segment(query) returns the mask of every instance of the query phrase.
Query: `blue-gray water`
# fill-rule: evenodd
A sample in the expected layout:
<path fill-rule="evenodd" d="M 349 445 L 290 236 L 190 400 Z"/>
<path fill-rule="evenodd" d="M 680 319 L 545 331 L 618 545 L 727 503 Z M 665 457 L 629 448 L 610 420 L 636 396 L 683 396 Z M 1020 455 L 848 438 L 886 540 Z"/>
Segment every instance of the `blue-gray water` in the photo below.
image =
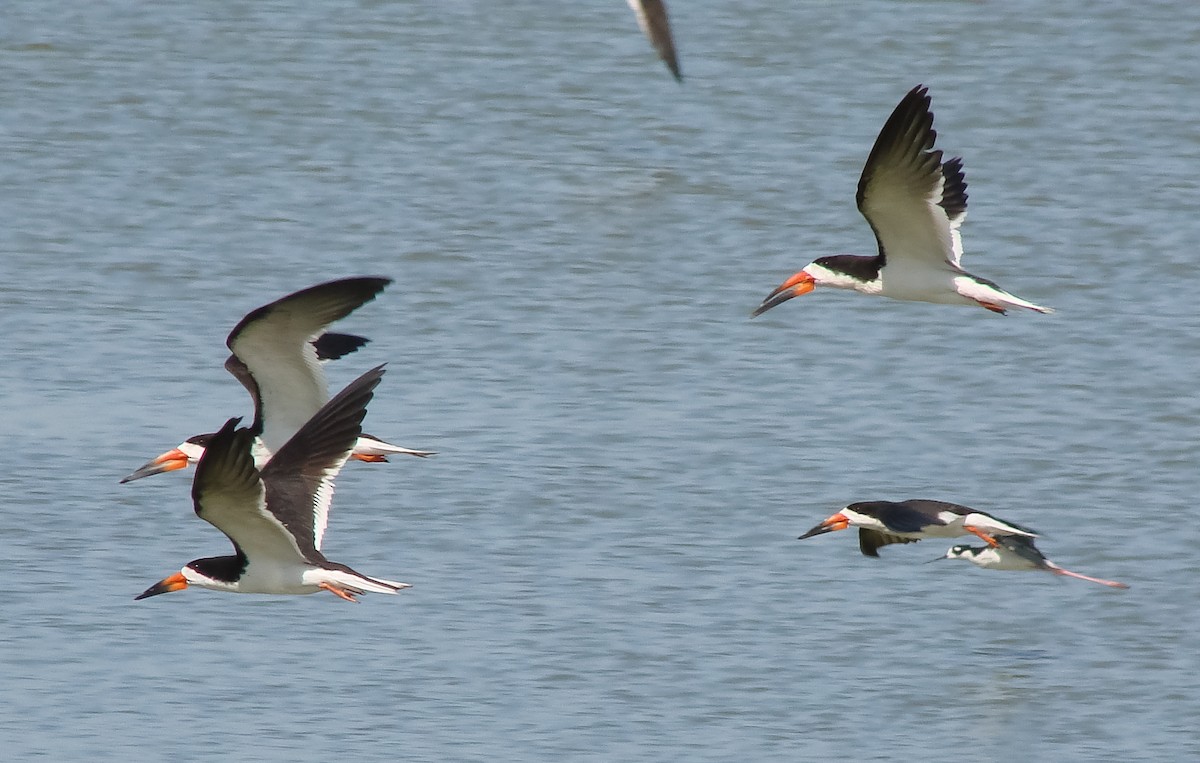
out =
<path fill-rule="evenodd" d="M 6 3 L 0 28 L 0 391 L 1 587 L 0 748 L 7 759 L 548 761 L 571 760 L 1179 760 L 1200 757 L 1200 598 L 1197 532 L 1200 316 L 1196 303 L 1200 135 L 1200 7 L 1191 2 L 672 2 L 686 84 L 674 84 L 621 2 L 84 2 Z M 241 597 L 194 590 L 135 603 L 131 597 L 194 557 L 226 552 L 226 539 L 193 516 L 185 473 L 118 486 L 117 479 L 178 440 L 250 409 L 244 391 L 222 370 L 224 336 L 245 311 L 300 287 L 347 274 L 388 274 L 397 283 L 338 328 L 372 336 L 372 345 L 329 368 L 335 388 L 380 361 L 390 368 L 368 418 L 370 432 L 441 455 L 344 470 L 325 551 L 363 571 L 413 583 L 400 597 Z M 918 81 L 931 86 L 941 148 L 965 156 L 972 208 L 965 229 L 968 268 L 1058 312 L 1044 316 L 893 302 L 819 290 L 751 322 L 747 314 L 773 286 L 817 255 L 872 251 L 873 237 L 852 201 L 870 143 L 898 99 Z M 924 566 L 945 544 L 890 547 L 879 561 L 860 557 L 851 532 L 798 542 L 795 536 L 849 501 L 928 496 L 973 504 L 1044 532 L 1043 551 L 1066 567 L 1131 583 L 1129 591 L 949 562 Z"/>

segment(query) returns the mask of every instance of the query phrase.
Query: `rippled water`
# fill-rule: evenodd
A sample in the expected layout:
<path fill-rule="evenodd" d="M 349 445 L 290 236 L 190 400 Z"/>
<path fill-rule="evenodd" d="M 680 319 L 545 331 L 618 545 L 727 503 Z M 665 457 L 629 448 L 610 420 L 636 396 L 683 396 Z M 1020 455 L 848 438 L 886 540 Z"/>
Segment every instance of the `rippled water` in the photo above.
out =
<path fill-rule="evenodd" d="M 1200 7 L 1187 3 L 671 3 L 686 84 L 673 83 L 622 4 L 287 2 L 152 4 L 13 2 L 0 26 L 0 308 L 7 341 L 0 369 L 5 613 L 0 631 L 0 746 L 11 759 L 278 760 L 1181 760 L 1200 756 L 1196 532 L 1198 375 L 1196 171 L 1200 165 Z M 383 297 L 339 325 L 375 341 L 329 370 L 338 386 L 379 361 L 391 364 L 368 421 L 373 433 L 441 455 L 344 471 L 326 549 L 332 558 L 415 586 L 398 598 L 242 597 L 195 591 L 134 603 L 132 597 L 191 558 L 225 552 L 226 540 L 193 515 L 184 474 L 119 486 L 116 479 L 166 447 L 248 409 L 244 392 L 222 370 L 224 335 L 249 308 L 333 276 L 378 273 L 397 279 Z M 965 156 L 972 206 L 965 232 L 968 268 L 1059 313 L 1014 316 L 817 292 L 750 322 L 747 314 L 778 281 L 818 255 L 873 248 L 852 196 L 867 149 L 892 107 L 918 81 L 931 86 L 942 148 Z M 1047 577 L 923 563 L 945 548 L 921 543 L 862 558 L 849 532 L 797 543 L 795 536 L 849 501 L 906 496 L 964 501 L 1042 530 L 1046 554 L 1067 567 L 1131 583 L 1126 593 Z"/>

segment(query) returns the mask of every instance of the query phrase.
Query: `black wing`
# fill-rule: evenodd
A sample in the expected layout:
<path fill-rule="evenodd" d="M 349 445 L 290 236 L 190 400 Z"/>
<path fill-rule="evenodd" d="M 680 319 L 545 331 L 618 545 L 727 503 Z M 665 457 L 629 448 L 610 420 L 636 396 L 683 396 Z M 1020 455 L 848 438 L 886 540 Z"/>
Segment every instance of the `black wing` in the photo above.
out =
<path fill-rule="evenodd" d="M 211 438 L 198 464 L 192 488 L 192 497 L 197 515 L 215 526 L 229 537 L 240 557 L 283 559 L 307 558 L 289 531 L 266 507 L 264 482 L 255 466 L 251 449 L 256 435 L 250 428 L 237 429 L 240 418 L 232 418 Z"/>
<path fill-rule="evenodd" d="M 328 401 L 271 459 L 263 469 L 262 478 L 266 486 L 265 503 L 267 509 L 294 536 L 301 551 L 311 559 L 320 549 L 334 490 L 334 479 L 349 457 L 360 434 L 367 406 L 384 373 L 382 365 L 365 373 Z"/>
<path fill-rule="evenodd" d="M 638 23 L 676 80 L 682 82 L 682 76 L 670 26 L 667 9 L 663 0 L 628 0 L 636 15 Z"/>
<path fill-rule="evenodd" d="M 237 360 L 226 366 L 250 391 L 256 402 L 256 416 L 264 445 L 272 452 L 278 449 L 315 414 L 328 399 L 328 391 L 316 348 L 310 343 L 322 334 L 327 326 L 374 298 L 391 280 L 383 278 L 363 277 L 336 280 L 299 291 L 252 311 L 243 318 L 228 336 L 227 343 Z"/>
<path fill-rule="evenodd" d="M 1002 547 L 1038 567 L 1046 567 L 1048 560 L 1033 543 L 1032 539 L 1023 536 L 999 535 L 995 539 Z"/>
<path fill-rule="evenodd" d="M 881 130 L 864 166 L 856 196 L 857 206 L 875 232 L 881 256 L 924 261 L 932 265 L 957 264 L 961 256 L 961 241 L 957 230 L 965 216 L 966 186 L 959 159 L 948 163 L 949 168 L 942 168 L 942 151 L 934 149 L 936 136 L 927 88 L 917 85 L 901 100 Z"/>
<path fill-rule="evenodd" d="M 920 539 L 908 538 L 865 528 L 859 528 L 859 544 L 861 552 L 867 556 L 879 558 L 878 549 L 884 546 L 897 543 L 914 543 Z"/>
<path fill-rule="evenodd" d="M 900 502 L 884 501 L 874 501 L 851 504 L 848 508 L 879 517 L 893 531 L 905 533 L 919 533 L 928 525 L 942 525 L 946 523 L 937 517 L 938 512 L 944 510 L 965 509 L 956 505 L 938 501 L 922 500 L 908 500 Z M 965 513 L 969 513 L 971 509 L 966 509 Z"/>
<path fill-rule="evenodd" d="M 316 338 L 311 343 L 316 351 L 319 360 L 336 360 L 356 351 L 371 341 L 367 338 L 355 335 L 327 332 Z"/>

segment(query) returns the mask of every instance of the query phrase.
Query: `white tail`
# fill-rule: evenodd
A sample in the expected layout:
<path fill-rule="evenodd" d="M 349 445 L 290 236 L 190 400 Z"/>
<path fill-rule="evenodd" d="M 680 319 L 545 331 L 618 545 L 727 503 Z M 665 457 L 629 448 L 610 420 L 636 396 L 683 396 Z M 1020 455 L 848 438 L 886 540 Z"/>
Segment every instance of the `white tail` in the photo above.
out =
<path fill-rule="evenodd" d="M 399 591 L 412 586 L 410 584 L 382 579 L 368 577 L 364 575 L 333 569 L 325 569 L 320 571 L 318 578 L 314 583 L 325 581 L 354 593 L 372 592 L 376 593 L 395 594 Z"/>
<path fill-rule="evenodd" d="M 415 456 L 424 458 L 435 454 L 435 452 L 412 449 L 394 445 L 370 435 L 362 434 L 356 442 L 353 453 L 360 460 L 368 460 L 372 458 L 386 460 L 386 456 L 396 454 Z"/>

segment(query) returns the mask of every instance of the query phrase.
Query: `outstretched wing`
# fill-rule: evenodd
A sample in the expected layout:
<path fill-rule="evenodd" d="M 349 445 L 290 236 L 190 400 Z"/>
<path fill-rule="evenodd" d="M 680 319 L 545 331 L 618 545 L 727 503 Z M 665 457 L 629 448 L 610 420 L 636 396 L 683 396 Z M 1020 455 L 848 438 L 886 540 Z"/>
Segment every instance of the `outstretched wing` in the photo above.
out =
<path fill-rule="evenodd" d="M 210 440 L 198 464 L 192 488 L 194 507 L 198 516 L 221 530 L 232 542 L 239 553 L 248 557 L 293 560 L 306 556 L 287 528 L 266 507 L 266 492 L 264 483 L 255 465 L 251 450 L 256 435 L 251 428 L 236 429 L 241 418 L 231 418 Z"/>
<path fill-rule="evenodd" d="M 317 412 L 329 397 L 326 382 L 313 342 L 329 325 L 374 298 L 391 280 L 385 278 L 361 277 L 337 280 L 304 289 L 250 312 L 238 324 L 229 335 L 227 343 L 234 356 L 225 365 L 250 391 L 256 402 L 256 424 L 261 425 L 261 437 L 267 449 L 274 453 Z"/>
<path fill-rule="evenodd" d="M 311 342 L 317 354 L 318 360 L 322 361 L 339 359 L 359 349 L 371 341 L 367 338 L 356 335 L 328 332 L 325 332 Z"/>
<path fill-rule="evenodd" d="M 876 236 L 880 252 L 889 264 L 895 263 L 957 268 L 963 252 L 959 228 L 966 214 L 966 185 L 961 159 L 953 159 L 942 165 L 942 151 L 933 148 L 936 136 L 927 88 L 918 85 L 902 99 L 881 130 L 870 153 L 859 182 L 857 197 L 858 208 L 870 224 Z"/>
<path fill-rule="evenodd" d="M 667 9 L 663 0 L 628 0 L 629 5 L 635 13 L 639 25 L 677 81 L 682 82 L 682 76 L 670 26 Z"/>
<path fill-rule="evenodd" d="M 334 490 L 334 480 L 350 455 L 359 436 L 367 405 L 384 373 L 382 365 L 365 373 L 331 399 L 275 454 L 262 471 L 262 480 L 265 484 L 265 507 L 295 539 L 302 553 L 311 558 L 320 551 Z"/>
<path fill-rule="evenodd" d="M 866 528 L 859 528 L 859 544 L 861 552 L 867 556 L 879 558 L 878 549 L 884 546 L 897 543 L 914 543 L 920 539 L 910 538 L 889 534 L 879 531 Z"/>
<path fill-rule="evenodd" d="M 939 204 L 947 216 L 951 242 L 951 264 L 960 268 L 963 249 L 960 228 L 967 214 L 967 199 L 965 175 L 963 170 L 961 157 L 955 157 L 942 164 L 943 183 L 942 198 Z"/>

